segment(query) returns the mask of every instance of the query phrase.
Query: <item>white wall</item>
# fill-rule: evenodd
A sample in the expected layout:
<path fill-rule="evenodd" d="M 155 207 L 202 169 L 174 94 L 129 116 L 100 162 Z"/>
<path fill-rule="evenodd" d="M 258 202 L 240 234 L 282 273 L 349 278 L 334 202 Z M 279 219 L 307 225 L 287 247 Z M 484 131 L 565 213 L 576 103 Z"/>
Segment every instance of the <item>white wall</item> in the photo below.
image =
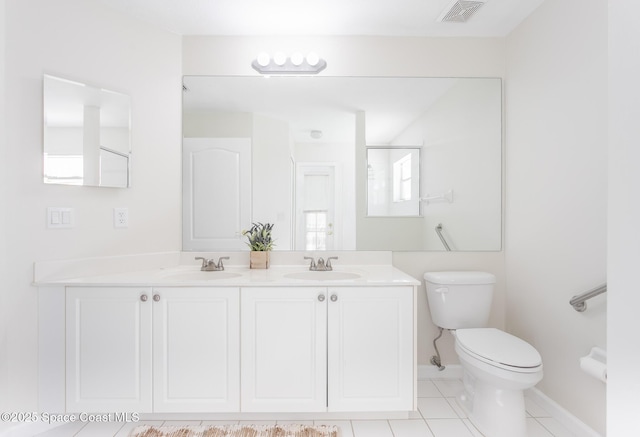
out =
<path fill-rule="evenodd" d="M 394 142 L 398 144 L 422 144 L 422 197 L 433 196 L 453 190 L 453 203 L 439 201 L 423 202 L 423 236 L 422 247 L 432 250 L 442 250 L 443 246 L 434 229 L 439 223 L 443 223 L 443 233 L 453 250 L 499 250 L 501 241 L 502 198 L 501 194 L 502 142 L 502 85 L 500 80 L 457 81 L 417 120 L 406 128 Z"/>
<path fill-rule="evenodd" d="M 286 53 L 315 51 L 329 63 L 323 74 L 329 76 L 409 76 L 442 77 L 504 77 L 504 39 L 426 38 L 382 37 L 302 37 L 298 38 L 280 37 L 213 37 L 197 36 L 183 38 L 183 74 L 188 75 L 256 75 L 249 63 L 262 51 L 271 52 L 282 51 Z M 488 271 L 498 275 L 498 280 L 491 321 L 493 326 L 504 327 L 504 273 L 502 252 L 447 253 L 411 252 L 395 252 L 394 265 L 421 280 L 424 273 L 429 270 L 460 269 L 475 269 Z M 424 292 L 421 287 L 418 304 L 418 359 L 420 364 L 428 364 L 433 351 L 431 341 L 437 334 L 437 329 L 430 321 Z M 442 351 L 445 363 L 457 362 L 449 334 L 442 341 Z M 356 174 L 357 191 L 366 193 L 366 175 Z"/>
<path fill-rule="evenodd" d="M 37 409 L 37 293 L 31 285 L 34 261 L 108 255 L 179 250 L 180 246 L 180 156 L 181 60 L 181 38 L 130 19 L 97 4 L 80 0 L 6 0 L 6 43 L 4 105 L 11 110 L 1 115 L 5 125 L 1 160 L 4 190 L 0 194 L 3 206 L 2 234 L 2 247 L 7 249 L 7 264 L 0 294 L 3 319 L 9 327 L 0 360 L 7 369 L 9 382 L 7 389 L 0 392 L 3 404 L 11 411 L 31 411 Z M 42 181 L 42 73 L 48 73 L 99 85 L 131 95 L 132 101 L 132 189 L 115 189 L 45 185 Z M 74 207 L 76 228 L 67 230 L 46 230 L 45 213 L 48 206 Z M 113 207 L 129 207 L 129 229 L 113 229 Z"/>
<path fill-rule="evenodd" d="M 587 354 L 592 346 L 606 347 L 606 296 L 590 300 L 588 312 L 578 313 L 567 303 L 572 296 L 606 282 L 607 137 L 607 2 L 574 0 L 555 0 L 545 2 L 507 38 L 507 78 L 505 82 L 507 145 L 506 216 L 507 330 L 534 344 L 543 357 L 545 376 L 538 386 L 544 393 L 598 432 L 605 434 L 605 384 L 580 371 L 579 357 Z"/>
<path fill-rule="evenodd" d="M 4 286 L 0 286 L 0 393 L 8 393 L 8 365 L 7 326 L 8 302 L 4 291 Z M 0 99 L 0 200 L 4 200 L 7 198 L 8 186 L 8 180 L 5 176 L 4 170 L 7 156 L 6 148 L 5 121 L 5 104 L 4 99 Z M 5 0 L 0 0 L 0 96 L 5 95 Z M 6 232 L 0 232 L 0 278 L 7 278 L 10 270 L 7 263 L 8 255 L 6 236 Z M 0 395 L 0 410 L 5 411 L 9 411 L 10 404 L 8 396 Z M 0 213 L 0 229 L 5 229 L 7 209 L 2 207 L 2 213 Z"/>
<path fill-rule="evenodd" d="M 293 250 L 291 239 L 292 213 L 292 198 L 290 194 L 292 190 L 290 150 L 290 127 L 287 122 L 258 114 L 253 115 L 253 139 L 252 160 L 253 190 L 252 195 L 253 209 L 252 214 L 254 222 L 269 223 L 274 224 L 273 235 L 275 250 Z M 268 185 L 264 181 L 269 181 Z"/>
<path fill-rule="evenodd" d="M 640 307 L 640 293 L 638 289 L 638 267 L 640 263 L 640 233 L 637 228 L 640 221 L 640 173 L 637 168 L 640 161 L 640 148 L 637 143 L 640 136 L 640 107 L 640 87 L 636 84 L 640 73 L 640 30 L 636 18 L 640 13 L 640 3 L 632 0 L 609 1 L 609 177 L 608 254 L 608 361 L 609 375 L 607 393 L 607 436 L 612 437 L 623 437 L 640 434 L 640 422 L 637 415 L 640 410 L 640 377 L 637 372 L 640 359 L 640 343 L 636 335 L 640 330 L 640 319 L 637 312 Z"/>
<path fill-rule="evenodd" d="M 186 111 L 182 120 L 183 124 L 183 136 L 195 138 L 202 137 L 211 137 L 248 138 L 252 136 L 253 124 L 253 115 L 250 113 L 225 113 L 213 111 Z"/>

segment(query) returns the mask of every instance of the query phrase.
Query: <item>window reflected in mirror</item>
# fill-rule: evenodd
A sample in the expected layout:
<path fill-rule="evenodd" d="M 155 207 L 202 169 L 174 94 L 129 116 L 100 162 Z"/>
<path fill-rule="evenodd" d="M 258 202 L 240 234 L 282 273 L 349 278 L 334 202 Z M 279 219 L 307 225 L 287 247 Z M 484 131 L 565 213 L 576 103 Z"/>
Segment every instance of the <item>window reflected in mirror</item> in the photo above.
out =
<path fill-rule="evenodd" d="M 420 216 L 420 149 L 398 147 L 386 148 L 376 147 L 367 149 L 368 188 L 367 195 L 367 216 L 378 217 Z"/>

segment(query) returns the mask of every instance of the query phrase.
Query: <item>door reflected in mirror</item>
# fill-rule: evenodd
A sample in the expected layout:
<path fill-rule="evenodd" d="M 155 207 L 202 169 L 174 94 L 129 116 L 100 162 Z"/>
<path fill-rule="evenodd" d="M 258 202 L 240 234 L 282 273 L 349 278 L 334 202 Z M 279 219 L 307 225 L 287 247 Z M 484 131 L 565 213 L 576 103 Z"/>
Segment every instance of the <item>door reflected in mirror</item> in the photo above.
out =
<path fill-rule="evenodd" d="M 128 187 L 130 180 L 130 99 L 127 95 L 91 86 L 78 82 L 44 74 L 43 83 L 44 127 L 43 167 L 45 183 L 54 184 L 112 187 Z"/>
<path fill-rule="evenodd" d="M 496 251 L 501 249 L 502 149 L 502 86 L 500 78 L 273 77 L 211 76 L 185 76 L 184 80 L 183 107 L 183 132 L 185 144 L 196 138 L 244 138 L 250 145 L 250 216 L 227 232 L 241 238 L 241 232 L 255 222 L 274 223 L 275 250 L 446 250 L 440 237 L 446 238 L 450 249 L 461 251 Z M 225 214 L 224 205 L 216 205 L 214 197 L 199 199 L 211 214 Z M 218 250 L 221 246 L 214 242 L 194 246 L 184 239 L 183 250 Z M 196 223 L 193 211 L 184 211 L 184 223 Z M 192 177 L 186 169 L 182 179 L 186 185 Z"/>

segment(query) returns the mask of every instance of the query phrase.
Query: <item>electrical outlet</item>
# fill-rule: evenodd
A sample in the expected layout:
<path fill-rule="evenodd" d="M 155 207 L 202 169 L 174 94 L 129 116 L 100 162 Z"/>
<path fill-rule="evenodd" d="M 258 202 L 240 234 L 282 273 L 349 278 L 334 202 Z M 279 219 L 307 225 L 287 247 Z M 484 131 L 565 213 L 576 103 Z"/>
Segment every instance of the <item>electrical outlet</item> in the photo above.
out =
<path fill-rule="evenodd" d="M 114 208 L 114 227 L 119 228 L 127 228 L 129 223 L 128 208 Z"/>

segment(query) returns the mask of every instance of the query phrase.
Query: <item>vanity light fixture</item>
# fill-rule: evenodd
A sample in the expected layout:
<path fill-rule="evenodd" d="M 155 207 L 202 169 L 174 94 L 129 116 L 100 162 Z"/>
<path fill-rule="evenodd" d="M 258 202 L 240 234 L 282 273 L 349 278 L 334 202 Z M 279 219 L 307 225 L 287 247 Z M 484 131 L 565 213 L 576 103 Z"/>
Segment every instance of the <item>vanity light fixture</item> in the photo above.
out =
<path fill-rule="evenodd" d="M 306 57 L 299 53 L 295 53 L 288 57 L 283 52 L 278 52 L 271 56 L 266 53 L 260 53 L 255 60 L 251 64 L 254 69 L 260 73 L 266 75 L 284 75 L 288 74 L 297 75 L 303 75 L 316 74 L 325 69 L 327 65 L 326 61 L 322 59 L 315 53 L 311 52 Z"/>

